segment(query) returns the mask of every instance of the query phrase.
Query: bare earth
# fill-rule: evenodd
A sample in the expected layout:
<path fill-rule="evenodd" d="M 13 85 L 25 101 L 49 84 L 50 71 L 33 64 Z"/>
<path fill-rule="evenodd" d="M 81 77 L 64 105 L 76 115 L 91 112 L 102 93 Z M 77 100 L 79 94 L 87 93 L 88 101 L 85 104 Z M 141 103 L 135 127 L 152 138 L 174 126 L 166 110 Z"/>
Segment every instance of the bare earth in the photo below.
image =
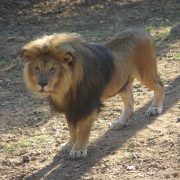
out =
<path fill-rule="evenodd" d="M 180 179 L 180 104 L 179 100 L 180 96 L 180 42 L 180 23 L 180 4 L 178 0 L 120 0 L 122 1 L 109 0 L 87 1 L 90 3 L 85 3 L 81 0 L 70 1 L 56 0 L 0 0 L 0 135 L 0 179 L 4 180 L 19 179 L 25 179 L 34 180 L 38 179 L 55 180 L 120 180 L 129 180 L 152 179 L 156 180 L 167 179 Z M 50 112 L 47 100 L 35 98 L 31 93 L 26 90 L 22 77 L 23 61 L 21 57 L 21 46 L 33 38 L 38 37 L 44 34 L 50 34 L 60 32 L 77 32 L 83 35 L 90 41 L 105 41 L 112 37 L 117 33 L 129 26 L 143 26 L 151 33 L 154 38 L 157 49 L 159 73 L 165 84 L 166 94 L 163 113 L 157 117 L 146 117 L 145 112 L 150 103 L 153 94 L 147 89 L 136 82 L 134 86 L 135 112 L 131 119 L 127 128 L 117 131 L 109 130 L 107 125 L 120 115 L 122 108 L 122 103 L 119 96 L 114 97 L 105 102 L 106 106 L 100 115 L 98 120 L 94 125 L 91 134 L 88 156 L 85 159 L 73 160 L 68 159 L 68 154 L 61 152 L 61 146 L 68 140 L 68 131 L 64 116 Z"/>

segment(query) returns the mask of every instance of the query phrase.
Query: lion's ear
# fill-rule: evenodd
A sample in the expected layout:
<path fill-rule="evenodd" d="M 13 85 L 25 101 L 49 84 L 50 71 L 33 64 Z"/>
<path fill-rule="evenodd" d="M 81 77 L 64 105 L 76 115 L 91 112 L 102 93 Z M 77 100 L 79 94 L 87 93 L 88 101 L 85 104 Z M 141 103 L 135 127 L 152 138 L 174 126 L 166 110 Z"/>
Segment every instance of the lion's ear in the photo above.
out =
<path fill-rule="evenodd" d="M 71 64 L 71 62 L 73 62 L 76 53 L 74 49 L 71 45 L 71 43 L 67 42 L 61 42 L 61 39 L 53 38 L 50 42 L 49 48 L 49 52 L 52 57 L 57 61 L 65 64 Z"/>
<path fill-rule="evenodd" d="M 23 58 L 27 61 L 32 61 L 36 59 L 39 55 L 40 51 L 39 53 L 37 49 L 29 48 L 23 48 L 22 50 L 22 54 Z"/>
<path fill-rule="evenodd" d="M 54 59 L 58 61 L 59 62 L 66 64 L 71 64 L 71 62 L 72 62 L 74 58 L 73 51 L 65 49 L 61 48 L 63 49 L 57 48 L 51 48 L 50 51 L 50 53 Z"/>
<path fill-rule="evenodd" d="M 67 52 L 63 54 L 60 58 L 63 63 L 69 64 L 73 61 L 73 57 L 72 53 L 68 52 Z"/>

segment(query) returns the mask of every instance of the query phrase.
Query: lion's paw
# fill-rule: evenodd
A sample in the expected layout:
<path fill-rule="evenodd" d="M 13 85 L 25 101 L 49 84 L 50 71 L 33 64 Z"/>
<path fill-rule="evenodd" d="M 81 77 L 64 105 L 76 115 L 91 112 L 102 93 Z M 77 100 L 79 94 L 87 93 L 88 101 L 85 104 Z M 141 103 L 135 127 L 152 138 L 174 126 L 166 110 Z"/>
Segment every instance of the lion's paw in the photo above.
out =
<path fill-rule="evenodd" d="M 61 145 L 61 150 L 64 152 L 69 152 L 73 145 L 71 144 L 73 143 L 67 142 Z"/>
<path fill-rule="evenodd" d="M 109 128 L 112 129 L 117 130 L 125 128 L 127 125 L 128 124 L 124 122 L 118 119 L 118 120 L 115 121 L 110 124 L 109 123 Z"/>
<path fill-rule="evenodd" d="M 162 113 L 162 107 L 149 107 L 146 113 L 147 116 L 152 116 L 157 115 Z"/>
<path fill-rule="evenodd" d="M 73 159 L 82 158 L 87 156 L 87 148 L 85 149 L 81 149 L 75 150 L 74 148 L 70 151 L 69 158 Z"/>

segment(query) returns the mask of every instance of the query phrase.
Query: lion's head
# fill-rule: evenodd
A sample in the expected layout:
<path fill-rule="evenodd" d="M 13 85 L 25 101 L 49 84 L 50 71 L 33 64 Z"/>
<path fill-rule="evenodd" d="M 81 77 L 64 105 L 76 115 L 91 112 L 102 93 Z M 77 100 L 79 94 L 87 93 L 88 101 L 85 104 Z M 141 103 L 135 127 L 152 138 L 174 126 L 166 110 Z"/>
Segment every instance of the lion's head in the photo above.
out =
<path fill-rule="evenodd" d="M 64 93 L 69 89 L 73 82 L 81 76 L 81 70 L 78 70 L 80 65 L 80 61 L 77 62 L 77 55 L 75 51 L 72 46 L 73 42 L 79 43 L 85 41 L 80 35 L 72 33 L 66 34 L 61 34 L 53 35 L 49 36 L 45 36 L 42 38 L 37 39 L 27 44 L 23 47 L 23 57 L 26 61 L 24 71 L 24 77 L 27 87 L 31 90 L 37 94 L 45 95 L 49 96 L 50 95 L 58 95 Z"/>

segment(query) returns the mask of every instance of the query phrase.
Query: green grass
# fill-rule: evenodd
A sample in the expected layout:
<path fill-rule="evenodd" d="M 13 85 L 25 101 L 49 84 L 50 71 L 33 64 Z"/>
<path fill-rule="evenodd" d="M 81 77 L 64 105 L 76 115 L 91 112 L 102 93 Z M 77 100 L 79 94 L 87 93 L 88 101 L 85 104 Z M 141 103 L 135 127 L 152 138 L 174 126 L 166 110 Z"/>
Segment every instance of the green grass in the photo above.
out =
<path fill-rule="evenodd" d="M 0 66 L 4 66 L 8 64 L 10 62 L 4 59 L 1 59 L 0 62 Z"/>
<path fill-rule="evenodd" d="M 153 30 L 152 30 L 151 34 L 152 34 L 155 41 L 156 46 L 158 50 L 160 50 L 164 49 L 168 47 L 168 45 L 169 41 L 168 43 L 170 36 L 170 31 L 171 27 L 169 26 L 163 26 L 158 28 L 157 28 Z"/>
<path fill-rule="evenodd" d="M 1 92 L 0 93 L 0 97 L 1 97 L 7 96 L 11 93 L 7 91 L 3 91 Z"/>
<path fill-rule="evenodd" d="M 156 28 L 151 24 L 149 24 L 145 26 L 146 31 L 151 32 Z"/>
<path fill-rule="evenodd" d="M 10 143 L 5 146 L 4 149 L 5 151 L 10 152 L 16 151 L 18 149 L 27 148 L 25 147 L 35 146 L 40 144 L 44 142 L 48 139 L 50 139 L 47 137 L 50 137 L 46 134 L 38 134 L 28 139 L 18 140 L 20 141 Z"/>
<path fill-rule="evenodd" d="M 180 54 L 177 54 L 175 58 L 176 60 L 180 60 Z"/>
<path fill-rule="evenodd" d="M 13 74 L 10 79 L 12 80 L 10 81 L 17 81 L 18 78 L 17 75 Z"/>

